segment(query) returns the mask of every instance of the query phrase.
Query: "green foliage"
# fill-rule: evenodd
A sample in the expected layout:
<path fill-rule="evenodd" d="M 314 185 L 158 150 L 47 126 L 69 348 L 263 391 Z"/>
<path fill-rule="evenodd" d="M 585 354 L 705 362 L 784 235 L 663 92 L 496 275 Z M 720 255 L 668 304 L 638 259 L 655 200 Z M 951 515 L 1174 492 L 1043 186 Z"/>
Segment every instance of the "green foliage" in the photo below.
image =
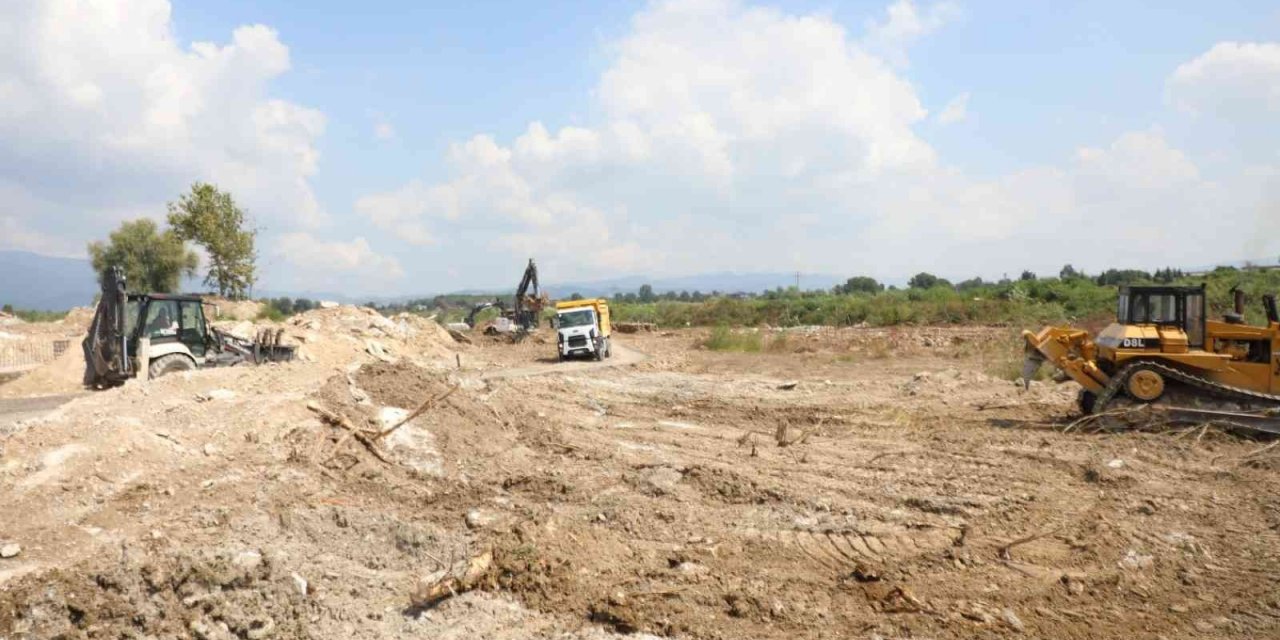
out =
<path fill-rule="evenodd" d="M 19 309 L 15 309 L 10 305 L 5 304 L 2 310 L 26 322 L 54 322 L 65 318 L 68 313 L 67 311 L 48 311 Z"/>
<path fill-rule="evenodd" d="M 123 268 L 129 290 L 151 292 L 173 292 L 178 289 L 182 275 L 193 275 L 198 265 L 198 256 L 186 247 L 185 242 L 171 230 L 160 232 L 155 222 L 147 219 L 124 222 L 116 231 L 111 233 L 107 243 L 96 241 L 87 245 L 92 266 L 101 282 L 110 268 L 117 266 Z"/>
<path fill-rule="evenodd" d="M 834 288 L 834 293 L 841 294 L 868 293 L 873 294 L 884 290 L 884 286 L 873 278 L 862 276 L 850 277 L 844 284 L 838 285 Z"/>
<path fill-rule="evenodd" d="M 257 320 L 265 320 L 280 321 L 288 317 L 314 309 L 318 307 L 318 303 L 305 298 L 292 299 L 286 296 L 273 299 L 263 299 L 258 301 L 263 305 L 263 309 L 259 312 Z"/>
<path fill-rule="evenodd" d="M 1094 324 L 1113 318 L 1117 287 L 1098 283 L 1078 272 L 1072 279 L 1041 278 L 993 283 L 972 279 L 953 289 L 940 279 L 912 278 L 935 286 L 862 293 L 799 292 L 794 290 L 771 291 L 752 297 L 710 297 L 701 302 L 685 302 L 680 298 L 640 304 L 635 297 L 615 296 L 611 308 L 616 321 L 651 322 L 664 327 L 705 326 L 730 327 L 826 325 L 831 326 L 869 325 L 876 326 L 968 324 L 1001 325 L 1019 328 L 1036 328 L 1046 324 Z M 1231 287 L 1239 286 L 1251 301 L 1245 318 L 1254 325 L 1263 322 L 1260 301 L 1263 293 L 1280 293 L 1280 270 L 1228 270 L 1219 270 L 1193 278 L 1171 269 L 1155 272 L 1163 278 L 1174 277 L 1177 284 L 1190 285 L 1207 284 L 1210 317 L 1218 316 L 1231 308 Z M 1136 284 L 1161 282 L 1151 273 L 1147 279 L 1132 280 L 1142 273 L 1111 271 L 1103 273 L 1107 279 L 1117 278 Z"/>
<path fill-rule="evenodd" d="M 921 272 L 912 277 L 908 282 L 908 286 L 913 289 L 929 289 L 938 285 L 942 280 L 935 275 L 925 272 Z"/>
<path fill-rule="evenodd" d="M 758 332 L 736 332 L 725 326 L 718 326 L 713 330 L 711 335 L 702 343 L 705 348 L 715 351 L 760 352 L 762 348 L 762 341 Z"/>
<path fill-rule="evenodd" d="M 284 312 L 271 301 L 267 301 L 263 306 L 257 315 L 256 320 L 261 321 L 268 321 L 279 322 L 284 320 L 290 315 Z"/>
<path fill-rule="evenodd" d="M 168 221 L 181 239 L 193 241 L 204 247 L 209 257 L 209 267 L 205 280 L 206 285 L 216 287 L 221 296 L 236 299 L 243 298 L 256 280 L 255 230 L 245 228 L 247 224 L 245 214 L 235 203 L 231 195 L 210 184 L 196 182 L 189 193 L 182 195 L 177 202 L 168 204 Z"/>

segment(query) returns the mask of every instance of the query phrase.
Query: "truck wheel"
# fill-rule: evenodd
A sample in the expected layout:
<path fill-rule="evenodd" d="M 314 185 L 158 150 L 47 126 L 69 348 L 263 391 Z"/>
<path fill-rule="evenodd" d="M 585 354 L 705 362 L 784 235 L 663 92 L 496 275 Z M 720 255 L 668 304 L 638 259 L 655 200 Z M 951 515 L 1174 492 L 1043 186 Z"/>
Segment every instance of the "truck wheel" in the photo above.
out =
<path fill-rule="evenodd" d="M 602 340 L 599 344 L 597 344 L 593 354 L 596 361 L 602 361 L 604 357 L 604 352 L 605 344 Z"/>
<path fill-rule="evenodd" d="M 194 361 L 185 355 L 175 353 L 167 355 L 161 357 L 151 363 L 148 370 L 149 379 L 155 379 L 171 373 L 194 370 L 196 366 Z"/>
<path fill-rule="evenodd" d="M 611 339 L 606 339 L 605 344 L 605 354 L 604 354 L 606 358 L 612 358 L 612 344 Z"/>

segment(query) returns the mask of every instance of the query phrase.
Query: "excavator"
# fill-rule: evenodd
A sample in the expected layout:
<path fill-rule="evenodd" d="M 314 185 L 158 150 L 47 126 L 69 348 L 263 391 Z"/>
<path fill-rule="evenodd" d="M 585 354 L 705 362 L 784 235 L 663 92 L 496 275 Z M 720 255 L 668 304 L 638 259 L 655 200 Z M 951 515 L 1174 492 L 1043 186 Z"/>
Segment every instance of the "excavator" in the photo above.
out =
<path fill-rule="evenodd" d="M 1117 413 L 1131 406 L 1148 406 L 1172 423 L 1211 423 L 1280 435 L 1280 322 L 1275 295 L 1262 296 L 1266 326 L 1245 325 L 1245 292 L 1233 288 L 1233 309 L 1219 320 L 1206 317 L 1206 289 L 1202 286 L 1120 286 L 1115 321 L 1093 338 L 1086 331 L 1068 327 L 1047 327 L 1038 332 L 1023 331 L 1026 357 L 1021 375 L 1026 386 L 1045 361 L 1057 368 L 1059 380 L 1072 380 L 1080 385 L 1077 404 L 1083 414 Z"/>
<path fill-rule="evenodd" d="M 514 303 L 511 317 L 518 330 L 531 331 L 539 326 L 541 313 L 549 301 L 548 295 L 540 293 L 538 281 L 538 271 L 534 260 L 530 258 L 514 296 Z"/>
<path fill-rule="evenodd" d="M 501 298 L 475 304 L 462 323 L 453 328 L 460 330 L 475 329 L 477 315 L 488 308 L 498 308 L 500 316 L 493 322 L 488 324 L 485 331 L 490 334 L 508 334 L 516 341 L 521 340 L 531 331 L 539 327 L 541 313 L 549 303 L 549 297 L 539 290 L 537 266 L 533 259 L 530 259 L 515 292 L 513 303 L 510 308 Z"/>

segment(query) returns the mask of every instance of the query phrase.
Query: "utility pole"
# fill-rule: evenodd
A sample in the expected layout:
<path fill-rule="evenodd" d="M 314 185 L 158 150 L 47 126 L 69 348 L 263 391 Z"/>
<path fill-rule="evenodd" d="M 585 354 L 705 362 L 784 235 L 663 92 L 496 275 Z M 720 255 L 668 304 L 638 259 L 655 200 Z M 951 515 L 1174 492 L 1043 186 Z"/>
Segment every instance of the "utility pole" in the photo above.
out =
<path fill-rule="evenodd" d="M 796 282 L 795 286 L 797 291 L 801 290 L 800 289 L 800 282 L 801 274 L 799 271 L 795 272 L 795 282 Z"/>

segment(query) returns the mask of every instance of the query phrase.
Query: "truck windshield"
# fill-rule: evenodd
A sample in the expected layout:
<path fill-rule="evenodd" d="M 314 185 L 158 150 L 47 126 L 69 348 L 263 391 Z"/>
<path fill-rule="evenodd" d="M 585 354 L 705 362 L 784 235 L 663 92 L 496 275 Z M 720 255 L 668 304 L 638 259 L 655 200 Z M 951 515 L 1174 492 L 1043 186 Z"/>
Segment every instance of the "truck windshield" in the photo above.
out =
<path fill-rule="evenodd" d="M 594 312 L 589 309 L 582 309 L 573 311 L 565 312 L 559 314 L 559 323 L 561 327 L 571 327 L 590 326 L 595 324 L 595 319 Z"/>

